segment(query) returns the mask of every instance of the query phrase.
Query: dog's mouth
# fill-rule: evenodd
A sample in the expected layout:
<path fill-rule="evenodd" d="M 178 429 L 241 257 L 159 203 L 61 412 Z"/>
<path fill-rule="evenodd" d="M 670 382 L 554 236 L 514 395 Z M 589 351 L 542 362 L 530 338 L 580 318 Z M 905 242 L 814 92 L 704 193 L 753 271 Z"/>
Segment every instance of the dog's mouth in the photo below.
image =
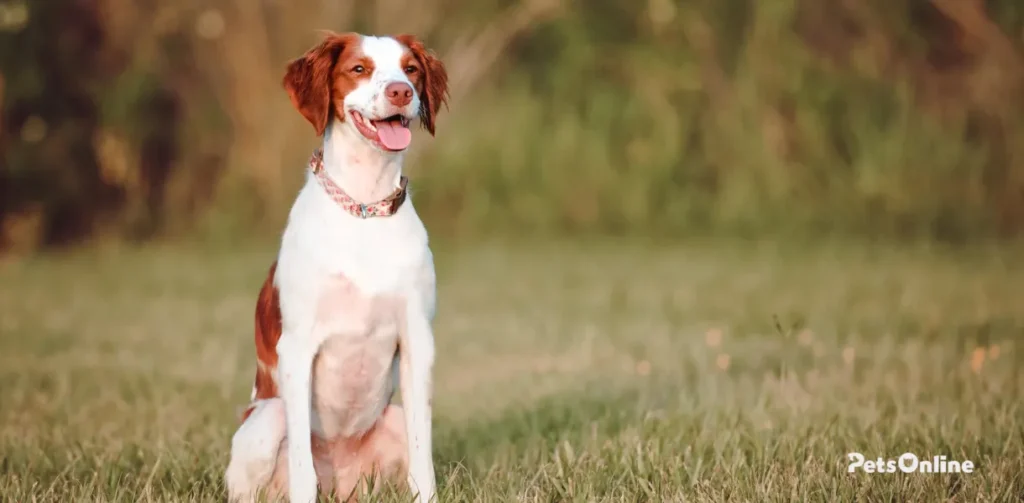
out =
<path fill-rule="evenodd" d="M 409 128 L 410 120 L 401 114 L 396 114 L 382 119 L 372 120 L 365 118 L 360 112 L 353 110 L 349 112 L 358 131 L 366 138 L 384 150 L 394 152 L 405 150 L 410 144 L 412 135 Z"/>

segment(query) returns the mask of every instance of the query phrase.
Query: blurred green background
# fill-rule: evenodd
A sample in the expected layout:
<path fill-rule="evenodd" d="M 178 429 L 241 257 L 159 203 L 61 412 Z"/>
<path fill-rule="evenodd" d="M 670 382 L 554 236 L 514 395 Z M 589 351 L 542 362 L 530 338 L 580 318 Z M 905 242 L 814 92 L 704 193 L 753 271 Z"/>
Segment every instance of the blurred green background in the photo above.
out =
<path fill-rule="evenodd" d="M 446 63 L 452 79 L 452 103 L 433 139 L 419 131 L 409 161 L 417 207 L 434 236 L 565 233 L 655 236 L 725 235 L 844 236 L 956 242 L 1013 238 L 1024 230 L 1024 3 L 1017 0 L 379 0 L 374 2 L 253 0 L 0 0 L 0 90 L 3 120 L 0 129 L 0 247 L 21 253 L 94 241 L 278 235 L 316 139 L 280 87 L 284 64 L 319 40 L 318 29 L 379 33 L 416 32 Z"/>

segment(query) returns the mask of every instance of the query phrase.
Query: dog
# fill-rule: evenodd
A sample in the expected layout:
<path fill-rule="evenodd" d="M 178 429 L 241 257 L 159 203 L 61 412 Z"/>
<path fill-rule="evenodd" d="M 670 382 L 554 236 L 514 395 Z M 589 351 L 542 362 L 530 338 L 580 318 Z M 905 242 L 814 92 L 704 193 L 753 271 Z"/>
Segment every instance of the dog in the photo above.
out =
<path fill-rule="evenodd" d="M 448 77 L 444 64 L 413 35 L 381 36 L 328 32 L 320 43 L 287 65 L 283 83 L 293 105 L 324 140 L 310 158 L 306 180 L 291 209 L 278 254 L 259 293 L 255 318 L 256 373 L 250 403 L 232 440 L 225 480 L 231 501 L 251 501 L 259 495 L 286 496 L 293 503 L 315 502 L 319 490 L 345 500 L 369 480 L 404 479 L 420 503 L 437 498 L 432 454 L 432 372 L 435 352 L 432 328 L 436 299 L 435 272 L 427 233 L 413 206 L 402 171 L 403 157 L 411 142 L 410 122 L 417 119 L 432 137 L 438 113 L 448 100 Z M 403 405 L 390 404 L 397 381 Z"/>

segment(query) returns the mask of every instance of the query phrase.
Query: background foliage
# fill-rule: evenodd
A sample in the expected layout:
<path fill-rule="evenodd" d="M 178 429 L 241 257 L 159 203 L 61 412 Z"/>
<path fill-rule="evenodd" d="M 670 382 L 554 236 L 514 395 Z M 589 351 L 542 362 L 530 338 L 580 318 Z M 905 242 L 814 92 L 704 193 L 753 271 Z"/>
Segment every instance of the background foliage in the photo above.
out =
<path fill-rule="evenodd" d="M 162 236 L 278 234 L 299 182 L 306 155 L 316 142 L 311 130 L 292 109 L 279 83 L 285 62 L 316 42 L 319 29 L 418 33 L 448 63 L 454 98 L 434 140 L 420 132 L 408 168 L 414 175 L 417 206 L 433 233 L 469 236 L 492 232 L 623 233 L 649 235 L 785 233 L 951 240 L 1020 236 L 1024 226 L 1024 5 L 1016 0 L 691 0 L 385 0 L 377 2 L 250 0 L 4 0 L 0 2 L 0 90 L 3 119 L 0 129 L 0 247 L 24 251 L 94 239 L 149 239 Z"/>

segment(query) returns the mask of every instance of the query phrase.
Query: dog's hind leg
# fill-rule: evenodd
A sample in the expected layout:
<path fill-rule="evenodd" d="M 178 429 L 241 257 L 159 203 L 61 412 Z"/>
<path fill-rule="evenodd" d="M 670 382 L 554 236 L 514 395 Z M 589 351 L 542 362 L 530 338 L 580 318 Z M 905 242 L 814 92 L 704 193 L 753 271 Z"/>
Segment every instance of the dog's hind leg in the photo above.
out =
<path fill-rule="evenodd" d="M 280 398 L 256 400 L 247 411 L 248 415 L 232 438 L 230 460 L 224 476 L 230 502 L 253 502 L 262 491 L 269 490 L 272 480 L 276 475 L 279 453 L 286 434 L 284 403 Z"/>

